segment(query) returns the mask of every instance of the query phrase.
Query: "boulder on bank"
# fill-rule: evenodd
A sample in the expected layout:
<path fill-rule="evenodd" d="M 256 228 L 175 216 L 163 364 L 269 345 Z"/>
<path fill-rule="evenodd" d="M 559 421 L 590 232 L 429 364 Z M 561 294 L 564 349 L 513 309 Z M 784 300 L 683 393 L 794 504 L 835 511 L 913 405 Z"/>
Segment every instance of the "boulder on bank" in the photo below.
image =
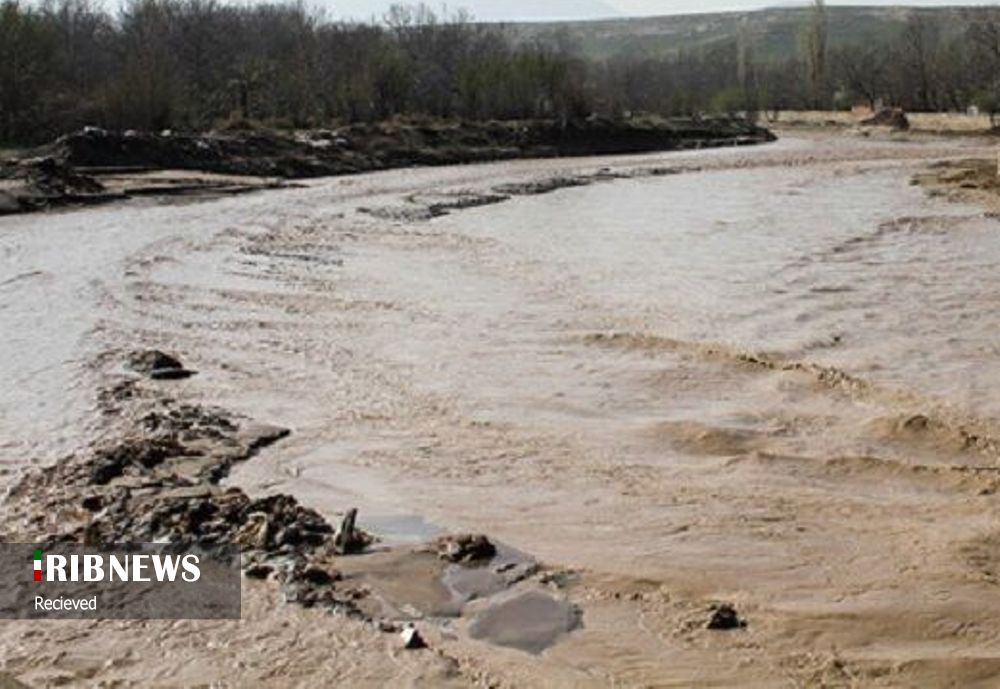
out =
<path fill-rule="evenodd" d="M 454 563 L 472 563 L 492 559 L 497 553 L 496 546 L 483 534 L 460 534 L 443 536 L 437 539 L 433 544 L 439 558 Z"/>
<path fill-rule="evenodd" d="M 129 354 L 127 360 L 128 367 L 137 372 L 146 375 L 155 380 L 165 380 L 182 379 L 192 376 L 195 372 L 185 368 L 179 359 L 158 350 L 136 350 Z"/>
<path fill-rule="evenodd" d="M 910 123 L 904 111 L 899 108 L 882 108 L 871 117 L 860 122 L 864 126 L 882 126 L 889 127 L 896 131 L 906 131 L 910 129 Z"/>

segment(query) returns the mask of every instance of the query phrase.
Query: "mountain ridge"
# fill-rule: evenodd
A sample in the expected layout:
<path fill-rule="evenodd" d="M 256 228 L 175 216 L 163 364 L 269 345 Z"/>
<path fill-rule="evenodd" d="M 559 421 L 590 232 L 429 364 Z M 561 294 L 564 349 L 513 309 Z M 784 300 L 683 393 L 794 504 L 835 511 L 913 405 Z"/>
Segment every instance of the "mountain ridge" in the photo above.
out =
<path fill-rule="evenodd" d="M 623 54 L 638 54 L 660 57 L 684 50 L 694 50 L 733 40 L 742 33 L 763 58 L 785 59 L 795 53 L 802 27 L 809 21 L 812 9 L 807 6 L 783 6 L 755 10 L 550 22 L 521 22 L 508 24 L 509 30 L 521 40 L 544 40 L 557 33 L 576 46 L 586 58 L 606 59 Z M 990 12 L 1000 16 L 1000 6 L 980 6 L 922 7 L 902 5 L 885 6 L 827 6 L 830 48 L 872 41 L 885 41 L 903 29 L 909 16 L 917 14 L 927 17 L 939 26 L 944 37 L 956 37 L 964 24 L 961 20 L 968 12 Z"/>

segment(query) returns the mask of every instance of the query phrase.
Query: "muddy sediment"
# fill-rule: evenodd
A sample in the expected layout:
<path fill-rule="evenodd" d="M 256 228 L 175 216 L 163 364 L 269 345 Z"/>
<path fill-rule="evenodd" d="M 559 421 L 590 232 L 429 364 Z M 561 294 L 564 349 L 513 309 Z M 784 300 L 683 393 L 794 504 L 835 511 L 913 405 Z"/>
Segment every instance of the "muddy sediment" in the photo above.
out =
<path fill-rule="evenodd" d="M 409 195 L 404 199 L 406 203 L 374 207 L 358 207 L 358 211 L 380 219 L 407 222 L 427 221 L 456 211 L 503 203 L 517 197 L 546 195 L 563 189 L 589 186 L 596 183 L 630 179 L 638 179 L 697 171 L 693 166 L 660 167 L 639 167 L 625 171 L 613 171 L 605 167 L 589 173 L 548 176 L 526 181 L 496 185 L 485 191 L 462 190 L 429 192 Z"/>
<path fill-rule="evenodd" d="M 16 264 L 1 280 L 11 338 L 3 357 L 6 377 L 75 410 L 73 390 L 108 389 L 112 399 L 150 389 L 175 403 L 100 418 L 109 433 L 80 453 L 122 446 L 139 418 L 156 411 L 151 427 L 196 426 L 232 438 L 215 414 L 242 430 L 253 417 L 294 432 L 230 468 L 209 493 L 243 490 L 231 511 L 260 538 L 265 516 L 283 530 L 299 510 L 256 501 L 286 494 L 335 531 L 349 507 L 359 506 L 359 525 L 385 537 L 360 555 L 335 555 L 308 578 L 324 578 L 358 610 L 282 603 L 281 567 L 268 556 L 245 572 L 245 621 L 216 627 L 133 625 L 0 630 L 11 660 L 0 670 L 32 685 L 128 682 L 151 674 L 162 683 L 315 684 L 465 686 L 781 686 L 988 686 L 1000 669 L 1000 647 L 990 621 L 997 616 L 997 371 L 991 310 L 996 302 L 997 222 L 979 207 L 948 203 L 908 184 L 913 174 L 937 160 L 988 156 L 971 141 L 894 144 L 855 137 L 782 140 L 776 146 L 619 159 L 536 161 L 392 172 L 319 181 L 301 189 L 187 206 L 114 206 L 87 210 L 88 243 L 78 242 L 80 214 L 6 218 L 2 249 Z M 102 486 L 88 472 L 83 498 L 165 473 L 197 477 L 208 465 L 166 432 L 161 443 L 104 455 Z M 81 423 L 41 425 L 53 412 L 12 404 L 0 423 L 21 445 L 0 447 L 10 467 L 56 446 L 52 436 L 80 432 Z M 126 374 L 137 381 L 121 389 L 103 368 L 94 386 L 80 347 L 91 342 L 119 367 L 137 342 L 163 348 L 198 375 L 179 381 L 150 377 L 171 363 L 154 357 Z M 548 594 L 543 622 L 566 623 L 574 606 L 585 616 L 572 631 L 517 638 L 536 621 L 499 605 Z M 455 202 L 444 214 L 385 218 L 357 208 L 422 208 Z M 429 648 L 406 650 L 400 632 L 410 623 Z M 465 531 L 486 535 L 495 555 L 476 537 L 436 538 Z M 538 654 L 523 650 L 538 638 L 555 640 Z M 240 442 L 204 454 L 242 455 Z M 30 312 L 49 303 L 44 321 Z M 505 542 L 534 555 L 511 554 Z"/>
<path fill-rule="evenodd" d="M 540 653 L 580 624 L 581 610 L 545 591 L 538 582 L 526 583 L 543 570 L 533 558 L 496 543 L 481 534 L 450 534 L 413 547 L 382 547 L 377 536 L 355 526 L 357 509 L 346 510 L 338 528 L 287 493 L 251 497 L 239 487 L 221 485 L 236 464 L 248 460 L 291 434 L 290 429 L 258 423 L 220 408 L 181 402 L 170 395 L 170 382 L 186 377 L 159 373 L 187 371 L 178 357 L 156 350 L 136 350 L 124 356 L 125 368 L 145 377 L 109 372 L 113 383 L 98 393 L 98 405 L 108 424 L 102 438 L 91 447 L 42 470 L 28 472 L 7 491 L 3 505 L 6 526 L 0 534 L 7 541 L 66 542 L 99 545 L 103 544 L 168 542 L 179 547 L 240 546 L 243 575 L 250 580 L 266 580 L 280 589 L 282 603 L 323 610 L 365 622 L 388 634 L 403 631 L 402 649 L 427 649 L 428 643 L 413 626 L 414 621 L 461 617 L 469 602 L 476 600 L 479 612 L 470 629 L 480 630 L 483 617 L 500 617 L 491 626 L 493 633 L 475 631 L 471 636 Z M 510 613 L 506 593 L 527 598 L 561 614 Z"/>
<path fill-rule="evenodd" d="M 982 205 L 991 213 L 1000 215 L 1000 157 L 995 158 L 972 158 L 954 161 L 945 161 L 928 166 L 928 169 L 914 176 L 913 183 L 925 188 L 930 195 L 943 197 L 953 201 Z"/>

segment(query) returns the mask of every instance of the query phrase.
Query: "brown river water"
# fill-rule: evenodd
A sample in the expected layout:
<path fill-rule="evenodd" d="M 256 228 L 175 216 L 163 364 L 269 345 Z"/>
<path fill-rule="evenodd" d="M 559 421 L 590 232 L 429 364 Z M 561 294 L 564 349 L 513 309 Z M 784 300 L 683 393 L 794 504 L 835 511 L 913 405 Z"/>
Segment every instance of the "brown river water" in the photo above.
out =
<path fill-rule="evenodd" d="M 67 636 L 98 658 L 115 637 L 131 658 L 87 676 L 64 670 L 73 681 L 171 682 L 378 685 L 384 683 L 533 686 L 1000 686 L 1000 509 L 1000 222 L 982 209 L 932 197 L 910 180 L 933 160 L 991 154 L 974 140 L 893 142 L 834 136 L 791 137 L 759 148 L 406 170 L 309 182 L 301 188 L 193 203 L 139 202 L 78 211 L 0 219 L 0 375 L 0 487 L 30 464 L 51 461 L 101 432 L 93 398 L 100 376 L 92 361 L 103 353 L 151 345 L 180 355 L 200 375 L 176 385 L 177 393 L 294 429 L 291 437 L 238 468 L 229 480 L 252 492 L 287 491 L 326 515 L 357 505 L 363 522 L 392 541 L 416 541 L 443 529 L 480 531 L 581 577 L 572 595 L 583 612 L 583 626 L 540 654 L 493 646 L 445 628 L 436 643 L 460 660 L 457 671 L 390 649 L 370 632 L 251 602 L 241 627 L 216 630 L 223 652 L 155 626 L 42 632 L 0 631 L 0 649 L 45 680 Z M 435 216 L 362 212 L 358 209 L 406 209 L 432 197 L 608 168 L 595 182 Z M 705 609 L 716 600 L 733 603 L 748 626 L 728 633 L 704 630 Z M 290 654 L 300 654 L 294 674 L 269 674 L 260 668 Z M 201 675 L 175 674 L 182 658 Z"/>

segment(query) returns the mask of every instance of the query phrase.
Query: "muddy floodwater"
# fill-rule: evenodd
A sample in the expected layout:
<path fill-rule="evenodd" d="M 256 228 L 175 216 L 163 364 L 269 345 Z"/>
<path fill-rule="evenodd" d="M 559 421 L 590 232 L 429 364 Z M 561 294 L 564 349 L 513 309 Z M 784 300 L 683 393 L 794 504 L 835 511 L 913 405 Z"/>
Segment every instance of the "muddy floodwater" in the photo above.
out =
<path fill-rule="evenodd" d="M 391 542 L 419 541 L 444 530 L 479 531 L 565 571 L 575 611 L 523 597 L 504 609 L 482 610 L 471 631 L 445 625 L 431 643 L 456 661 L 442 670 L 432 651 L 408 653 L 350 622 L 252 602 L 243 624 L 215 628 L 216 645 L 199 643 L 196 625 L 182 639 L 163 626 L 0 629 L 1 670 L 85 683 L 101 679 L 294 684 L 336 676 L 345 686 L 401 680 L 463 686 L 996 686 L 1000 679 L 1000 271 L 1000 220 L 983 208 L 934 197 L 910 181 L 935 160 L 993 154 L 977 142 L 792 136 L 769 146 L 713 151 L 403 170 L 310 182 L 301 188 L 200 202 L 140 202 L 0 220 L 0 488 L 28 467 L 54 461 L 102 432 L 94 398 L 102 358 L 143 346 L 176 353 L 199 375 L 173 384 L 173 393 L 293 429 L 292 436 L 235 469 L 228 481 L 256 495 L 282 490 L 327 515 L 357 505 L 363 523 Z M 733 605 L 747 626 L 723 631 L 705 629 L 708 611 L 721 601 Z M 560 633 L 516 636 L 509 619 L 532 623 L 557 618 Z M 83 672 L 112 643 L 125 657 Z M 429 200 L 470 198 L 441 215 Z M 531 184 L 577 176 L 582 183 Z M 68 637 L 83 651 L 63 653 Z M 288 675 L 266 671 L 279 661 Z"/>

